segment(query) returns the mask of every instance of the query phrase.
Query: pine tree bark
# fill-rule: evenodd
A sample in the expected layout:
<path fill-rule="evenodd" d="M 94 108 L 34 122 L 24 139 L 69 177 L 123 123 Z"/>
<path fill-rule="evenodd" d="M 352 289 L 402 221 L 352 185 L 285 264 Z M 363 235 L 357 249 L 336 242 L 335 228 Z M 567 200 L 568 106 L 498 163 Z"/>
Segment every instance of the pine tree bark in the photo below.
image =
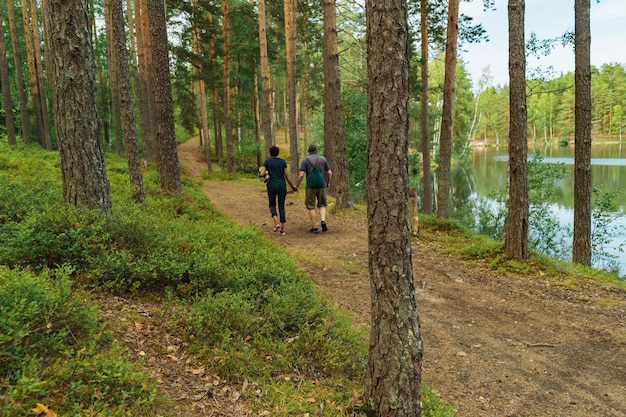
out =
<path fill-rule="evenodd" d="M 297 96 L 296 51 L 296 0 L 284 0 L 285 37 L 286 39 L 286 64 L 287 80 L 288 102 L 288 111 L 289 115 L 288 126 L 290 150 L 290 173 L 293 178 L 297 177 L 299 170 L 298 141 L 297 118 Z"/>
<path fill-rule="evenodd" d="M 135 14 L 136 42 L 137 51 L 135 73 L 139 118 L 139 122 L 144 158 L 146 162 L 154 162 L 156 159 L 156 149 L 155 138 L 153 128 L 152 105 L 153 101 L 151 88 L 152 60 L 151 49 L 150 28 L 147 7 L 147 0 L 135 0 Z"/>
<path fill-rule="evenodd" d="M 27 99 L 22 72 L 16 69 L 22 68 L 22 63 L 20 50 L 18 40 L 13 1 L 7 1 L 7 10 L 13 53 L 15 71 L 16 83 L 18 89 L 18 93 L 20 110 L 21 128 L 22 140 L 25 145 L 30 145 L 32 132 L 30 120 L 28 113 Z"/>
<path fill-rule="evenodd" d="M 528 155 L 527 134 L 527 112 L 525 75 L 526 67 L 524 31 L 525 0 L 510 0 L 508 5 L 509 25 L 509 44 L 510 108 L 509 141 L 509 175 L 508 204 L 505 222 L 505 251 L 511 259 L 522 260 L 528 258 L 528 216 L 529 206 L 527 160 Z"/>
<path fill-rule="evenodd" d="M 232 129 L 232 120 L 230 104 L 231 95 L 230 86 L 230 50 L 229 33 L 230 29 L 229 24 L 229 0 L 222 0 L 223 19 L 222 23 L 223 43 L 223 50 L 224 54 L 223 61 L 223 75 L 224 89 L 223 93 L 224 121 L 225 139 L 226 143 L 227 157 L 226 163 L 228 172 L 231 177 L 236 177 L 236 169 L 234 157 L 234 147 Z"/>
<path fill-rule="evenodd" d="M 31 20 L 32 28 L 37 30 L 32 31 L 33 35 L 34 49 L 33 47 L 35 62 L 36 60 L 37 80 L 38 85 L 37 88 L 39 92 L 40 108 L 45 147 L 48 151 L 53 149 L 51 137 L 51 133 L 49 121 L 50 120 L 46 96 L 45 80 L 43 72 L 43 60 L 41 54 L 41 43 L 38 30 L 39 24 L 37 10 L 37 4 L 35 0 L 31 0 Z"/>
<path fill-rule="evenodd" d="M 130 182 L 134 190 L 134 197 L 136 201 L 141 202 L 145 201 L 145 196 L 141 166 L 140 154 L 136 129 L 136 122 L 133 103 L 131 93 L 131 87 L 130 74 L 128 64 L 128 52 L 126 48 L 126 40 L 122 0 L 109 0 L 112 26 L 112 45 L 114 49 L 115 61 L 117 65 L 116 71 L 119 90 L 119 98 L 122 115 L 123 131 Z"/>
<path fill-rule="evenodd" d="M 162 0 L 147 0 L 152 62 L 152 82 L 150 86 L 153 96 L 153 128 L 157 167 L 160 177 L 162 189 L 175 193 L 182 193 L 180 170 L 178 162 L 177 147 L 174 124 L 174 109 L 171 83 L 165 5 Z"/>
<path fill-rule="evenodd" d="M 66 1 L 62 0 L 46 0 L 45 4 L 49 30 L 48 39 L 50 58 L 48 66 L 54 100 L 55 118 L 62 172 L 63 194 L 65 202 L 79 208 L 96 209 L 106 214 L 111 214 L 112 207 L 108 181 L 104 164 L 104 153 L 100 137 L 100 124 L 97 112 L 95 70 L 89 14 L 89 4 L 87 0 Z"/>
<path fill-rule="evenodd" d="M 109 66 L 109 87 L 111 94 L 110 108 L 114 135 L 115 152 L 118 157 L 122 156 L 124 148 L 123 145 L 124 137 L 121 118 L 120 87 L 118 81 L 118 70 L 119 66 L 117 62 L 116 49 L 113 32 L 113 27 L 116 23 L 112 21 L 113 18 L 111 9 L 113 0 L 104 0 L 105 25 L 105 29 Z"/>
<path fill-rule="evenodd" d="M 13 108 L 11 96 L 7 60 L 4 30 L 4 20 L 0 9 L 0 82 L 2 89 L 4 111 L 5 113 L 5 125 L 6 127 L 8 144 L 13 147 L 17 146 L 17 142 L 13 112 Z"/>
<path fill-rule="evenodd" d="M 197 103 L 200 125 L 200 143 L 205 145 L 205 157 L 208 173 L 212 174 L 211 150 L 211 146 L 209 137 L 206 92 L 205 80 L 201 78 L 204 70 L 202 63 L 200 62 L 193 67 L 196 81 L 194 82 L 197 93 Z M 194 0 L 193 40 L 193 48 L 195 53 L 200 57 L 202 53 L 201 30 L 198 23 L 202 21 L 200 17 L 200 10 L 198 6 L 198 1 Z"/>
<path fill-rule="evenodd" d="M 265 155 L 269 158 L 269 149 L 274 143 L 271 102 L 270 97 L 271 92 L 270 88 L 269 67 L 267 45 L 265 10 L 265 0 L 258 0 L 259 30 L 260 58 L 261 90 L 261 123 L 265 146 Z"/>
<path fill-rule="evenodd" d="M 212 96 L 213 118 L 214 139 L 215 143 L 214 147 L 217 160 L 221 163 L 224 159 L 222 129 L 221 121 L 222 121 L 221 115 L 222 113 L 220 106 L 220 96 L 217 84 L 214 79 L 212 83 Z M 209 30 L 209 56 L 210 54 L 211 67 L 215 69 L 217 68 L 216 52 L 215 37 L 212 35 L 214 30 Z M 213 14 L 208 12 L 209 27 L 213 28 Z"/>
<path fill-rule="evenodd" d="M 37 79 L 38 73 L 36 65 L 36 60 L 34 51 L 33 30 L 28 9 L 28 0 L 21 0 L 23 25 L 24 25 L 24 35 L 26 44 L 27 62 L 33 111 L 35 122 L 36 133 L 40 146 L 45 149 L 49 149 L 46 144 L 41 108 L 41 92 L 39 89 L 39 84 Z"/>
<path fill-rule="evenodd" d="M 341 94 L 341 87 L 339 65 L 339 55 L 337 41 L 336 12 L 336 0 L 324 0 L 324 120 L 325 142 L 325 154 L 333 172 L 333 181 L 329 191 L 336 199 L 335 211 L 346 208 L 353 208 L 350 189 L 348 166 L 346 152 L 345 135 Z"/>
<path fill-rule="evenodd" d="M 430 215 L 433 213 L 433 193 L 430 151 L 429 111 L 429 76 L 428 72 L 429 68 L 428 37 L 428 0 L 421 0 L 420 14 L 421 50 L 421 80 L 422 84 L 421 99 L 421 115 L 420 119 L 421 127 L 422 152 L 423 172 L 422 182 L 423 186 L 423 205 L 422 209 L 425 214 Z"/>
<path fill-rule="evenodd" d="M 368 3 L 366 10 L 367 31 L 366 36 L 368 54 L 367 167 L 367 199 L 369 266 L 371 286 L 372 326 L 369 345 L 367 400 L 373 416 L 419 416 L 421 412 L 420 394 L 422 359 L 422 342 L 415 293 L 412 260 L 410 211 L 408 197 L 409 186 L 408 167 L 409 90 L 408 71 L 408 25 L 406 0 L 373 0 Z"/>
<path fill-rule="evenodd" d="M 591 265 L 592 254 L 591 239 L 591 198 L 592 190 L 591 167 L 591 121 L 592 105 L 591 96 L 590 29 L 590 0 L 575 0 L 575 156 L 574 179 L 574 224 L 573 247 L 573 261 L 585 265 Z"/>
<path fill-rule="evenodd" d="M 449 0 L 448 5 L 448 16 L 446 42 L 444 86 L 440 143 L 437 200 L 437 215 L 441 218 L 449 218 L 451 210 L 451 199 L 450 195 L 451 181 L 451 164 L 453 125 L 457 52 L 459 8 L 459 0 Z"/>

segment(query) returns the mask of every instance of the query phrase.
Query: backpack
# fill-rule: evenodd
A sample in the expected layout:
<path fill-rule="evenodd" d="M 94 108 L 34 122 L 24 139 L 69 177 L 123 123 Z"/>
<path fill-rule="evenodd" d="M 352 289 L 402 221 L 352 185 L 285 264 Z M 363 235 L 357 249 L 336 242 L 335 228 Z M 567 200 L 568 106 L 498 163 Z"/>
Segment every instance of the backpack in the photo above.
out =
<path fill-rule="evenodd" d="M 322 188 L 325 186 L 325 182 L 324 177 L 321 171 L 307 158 L 308 162 L 312 166 L 312 170 L 307 177 L 307 184 L 309 188 Z"/>

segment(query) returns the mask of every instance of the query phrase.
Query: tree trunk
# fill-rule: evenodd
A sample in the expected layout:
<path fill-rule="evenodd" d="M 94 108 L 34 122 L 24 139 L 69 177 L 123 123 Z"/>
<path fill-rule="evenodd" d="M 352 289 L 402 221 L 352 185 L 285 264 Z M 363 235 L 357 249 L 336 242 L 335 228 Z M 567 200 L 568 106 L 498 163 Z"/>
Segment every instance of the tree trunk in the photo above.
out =
<path fill-rule="evenodd" d="M 508 5 L 509 27 L 509 67 L 510 89 L 509 160 L 509 171 L 508 204 L 505 222 L 505 251 L 511 259 L 520 260 L 526 259 L 528 255 L 528 215 L 529 207 L 527 161 L 528 154 L 527 135 L 527 114 L 525 76 L 526 62 L 524 44 L 524 26 L 525 4 L 524 0 L 510 0 Z"/>
<path fill-rule="evenodd" d="M 43 62 L 41 54 L 41 43 L 39 35 L 39 30 L 37 10 L 37 5 L 35 0 L 31 0 L 31 22 L 33 30 L 33 38 L 34 46 L 33 50 L 36 63 L 38 89 L 39 93 L 40 107 L 41 116 L 45 147 L 48 151 L 53 149 L 49 121 L 50 120 L 46 96 L 45 80 L 43 74 Z"/>
<path fill-rule="evenodd" d="M 109 87 L 111 94 L 111 118 L 113 127 L 115 150 L 117 157 L 122 156 L 123 152 L 123 134 L 122 129 L 120 96 L 121 92 L 118 82 L 118 71 L 119 65 L 117 64 L 116 49 L 114 45 L 113 32 L 113 21 L 112 23 L 111 2 L 115 0 L 104 0 L 105 26 L 105 30 L 109 64 Z"/>
<path fill-rule="evenodd" d="M 422 83 L 421 100 L 421 129 L 422 149 L 423 171 L 423 212 L 429 215 L 433 213 L 433 195 L 432 178 L 430 156 L 429 108 L 428 103 L 429 91 L 428 58 L 429 58 L 428 49 L 428 0 L 421 0 L 421 6 L 420 10 L 421 18 L 420 24 L 421 38 L 421 79 Z"/>
<path fill-rule="evenodd" d="M 438 185 L 437 200 L 438 198 L 437 211 L 438 217 L 443 218 L 449 218 L 451 209 L 450 193 L 451 183 L 451 161 L 452 145 L 453 123 L 453 113 L 455 93 L 456 63 L 459 9 L 459 0 L 449 0 L 448 21 L 447 26 L 445 62 L 444 88 L 439 159 Z"/>
<path fill-rule="evenodd" d="M 575 158 L 574 181 L 574 224 L 573 247 L 573 261 L 585 265 L 591 265 L 592 250 L 591 243 L 591 196 L 592 190 L 591 167 L 591 114 L 592 110 L 591 91 L 590 42 L 590 0 L 575 0 Z"/>
<path fill-rule="evenodd" d="M 285 37 L 286 39 L 286 63 L 289 116 L 288 126 L 290 150 L 290 169 L 292 177 L 297 177 L 299 170 L 297 119 L 297 89 L 296 66 L 296 0 L 284 0 Z"/>
<path fill-rule="evenodd" d="M 31 96 L 37 136 L 39 143 L 42 148 L 47 149 L 46 144 L 41 111 L 41 102 L 39 86 L 37 79 L 38 72 L 36 68 L 36 61 L 34 53 L 34 46 L 33 41 L 32 28 L 29 16 L 27 0 L 21 0 L 23 22 L 27 56 L 27 62 L 30 85 Z"/>
<path fill-rule="evenodd" d="M 324 0 L 324 114 L 325 154 L 333 171 L 333 180 L 329 191 L 336 199 L 335 211 L 346 208 L 353 208 L 351 197 L 348 167 L 347 162 L 341 93 L 341 87 L 339 67 L 339 56 L 337 43 L 336 8 L 335 0 Z M 330 152 L 331 158 L 327 158 Z"/>
<path fill-rule="evenodd" d="M 261 88 L 261 124 L 264 137 L 266 158 L 269 156 L 269 149 L 274 143 L 271 102 L 270 97 L 271 92 L 270 88 L 269 67 L 267 45 L 265 17 L 265 0 L 258 0 L 259 28 L 260 58 Z"/>
<path fill-rule="evenodd" d="M 177 147 L 174 125 L 174 110 L 171 85 L 165 6 L 164 2 L 160 0 L 148 0 L 148 14 L 150 26 L 150 34 L 153 69 L 152 74 L 152 83 L 150 87 L 153 93 L 153 127 L 157 166 L 160 176 L 162 189 L 176 193 L 182 192 L 180 169 L 178 164 Z"/>
<path fill-rule="evenodd" d="M 87 0 L 78 1 L 47 0 L 45 4 L 49 30 L 49 50 L 50 54 L 49 71 L 54 99 L 55 117 L 61 165 L 64 201 L 78 208 L 97 209 L 107 214 L 111 214 L 112 208 L 108 181 L 104 165 L 104 154 L 100 138 L 99 119 L 97 113 L 95 71 L 89 16 L 89 5 Z"/>
<path fill-rule="evenodd" d="M 206 92 L 206 87 L 204 79 L 200 78 L 204 70 L 202 63 L 199 63 L 192 68 L 196 79 L 195 84 L 197 92 L 197 103 L 200 119 L 200 143 L 205 145 L 205 158 L 207 166 L 207 171 L 210 175 L 212 173 L 211 150 L 211 146 L 209 137 Z M 194 13 L 193 44 L 194 52 L 199 56 L 202 54 L 201 29 L 197 23 L 203 20 L 200 17 L 200 10 L 198 6 L 198 0 L 194 0 Z"/>
<path fill-rule="evenodd" d="M 18 92 L 20 110 L 21 126 L 22 139 L 24 144 L 30 145 L 32 132 L 31 127 L 30 118 L 28 114 L 27 99 L 22 72 L 18 69 L 22 69 L 22 63 L 18 41 L 17 29 L 15 19 L 13 1 L 6 1 L 7 5 L 7 11 L 11 35 L 15 72 L 16 81 Z"/>
<path fill-rule="evenodd" d="M 230 46 L 229 37 L 229 7 L 228 0 L 222 0 L 223 18 L 222 28 L 223 32 L 223 48 L 224 52 L 223 63 L 224 93 L 223 91 L 224 103 L 223 102 L 224 111 L 224 124 L 227 153 L 227 169 L 230 176 L 235 178 L 236 174 L 236 169 L 234 155 L 234 145 L 232 131 L 232 122 L 230 104 L 230 99 L 231 95 L 230 88 L 230 69 L 229 50 Z"/>
<path fill-rule="evenodd" d="M 367 188 L 369 271 L 371 284 L 372 325 L 368 358 L 367 401 L 374 416 L 419 416 L 421 412 L 420 389 L 421 385 L 422 345 L 415 293 L 412 261 L 410 211 L 408 197 L 409 188 L 408 169 L 408 129 L 409 125 L 408 106 L 408 37 L 407 2 L 403 0 L 369 1 L 366 9 L 368 55 Z"/>
<path fill-rule="evenodd" d="M 137 55 L 136 78 L 137 97 L 139 114 L 141 138 L 143 149 L 144 157 L 147 162 L 154 162 L 156 159 L 156 150 L 155 137 L 153 128 L 151 78 L 152 68 L 152 63 L 150 31 L 146 0 L 135 0 L 135 18 Z"/>
<path fill-rule="evenodd" d="M 122 0 L 109 0 L 110 6 L 112 29 L 112 38 L 114 50 L 119 91 L 120 106 L 122 112 L 123 130 L 127 160 L 129 171 L 130 182 L 134 189 L 135 200 L 139 202 L 143 202 L 145 198 L 139 148 L 136 130 L 136 124 L 133 103 L 131 93 L 131 86 L 130 75 L 128 65 L 128 53 L 126 49 L 126 40 L 124 24 L 123 7 Z"/>
<path fill-rule="evenodd" d="M 220 96 L 218 86 L 216 80 L 213 78 L 211 87 L 212 93 L 213 120 L 214 140 L 215 145 L 214 148 L 217 161 L 222 162 L 224 158 L 221 121 Z M 213 14 L 209 12 L 208 14 L 209 28 L 208 32 L 209 38 L 209 55 L 211 64 L 211 68 L 215 71 L 217 70 L 216 49 L 215 40 L 212 29 L 213 25 Z"/>
<path fill-rule="evenodd" d="M 17 142 L 11 97 L 6 50 L 6 46 L 4 32 L 4 22 L 1 10 L 0 11 L 0 83 L 2 88 L 3 102 L 5 114 L 5 125 L 6 127 L 8 144 L 13 147 L 17 146 Z"/>

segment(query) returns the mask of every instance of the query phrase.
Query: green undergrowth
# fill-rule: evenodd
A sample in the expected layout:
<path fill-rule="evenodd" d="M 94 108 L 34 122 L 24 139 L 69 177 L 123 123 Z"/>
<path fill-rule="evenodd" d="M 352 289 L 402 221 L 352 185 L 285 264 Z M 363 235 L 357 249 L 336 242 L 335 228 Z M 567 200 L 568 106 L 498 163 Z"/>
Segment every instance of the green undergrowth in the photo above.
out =
<path fill-rule="evenodd" d="M 537 277 L 555 284 L 573 288 L 583 284 L 590 284 L 626 288 L 626 281 L 620 278 L 614 273 L 602 271 L 593 268 L 555 259 L 532 252 L 526 261 L 517 261 L 509 259 L 504 250 L 504 243 L 495 241 L 485 236 L 469 232 L 453 220 L 446 220 L 424 215 L 420 219 L 420 230 L 419 239 L 437 246 L 441 251 L 457 255 L 462 259 L 469 261 L 477 265 L 489 268 L 500 273 L 509 273 L 521 275 L 527 277 Z"/>
<path fill-rule="evenodd" d="M 271 243 L 263 233 L 252 227 L 240 227 L 216 212 L 197 184 L 183 179 L 184 196 L 172 196 L 160 190 L 158 177 L 152 168 L 143 173 L 147 198 L 143 204 L 134 203 L 125 161 L 107 154 L 107 171 L 113 199 L 113 214 L 107 217 L 94 212 L 75 210 L 62 203 L 59 155 L 32 147 L 11 148 L 0 144 L 0 308 L 3 319 L 0 328 L 0 414 L 7 417 L 30 414 L 36 407 L 45 407 L 63 416 L 143 416 L 174 415 L 173 406 L 157 395 L 158 385 L 139 366 L 128 361 L 128 351 L 115 343 L 90 292 L 105 292 L 122 295 L 153 294 L 163 300 L 161 322 L 170 333 L 183 339 L 191 351 L 224 383 L 254 385 L 245 394 L 258 413 L 266 410 L 275 415 L 298 415 L 361 416 L 367 346 L 364 330 L 354 328 L 346 316 L 321 298 L 304 272 L 288 254 Z M 446 416 L 444 407 L 430 409 L 431 416 Z"/>

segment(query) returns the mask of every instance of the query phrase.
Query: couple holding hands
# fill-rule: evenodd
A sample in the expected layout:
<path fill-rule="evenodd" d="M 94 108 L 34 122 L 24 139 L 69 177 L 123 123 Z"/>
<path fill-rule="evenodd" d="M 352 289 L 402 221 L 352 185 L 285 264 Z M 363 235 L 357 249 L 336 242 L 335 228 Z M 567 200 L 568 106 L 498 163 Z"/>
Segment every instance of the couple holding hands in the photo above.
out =
<path fill-rule="evenodd" d="M 285 203 L 287 192 L 286 183 L 288 183 L 293 191 L 297 192 L 299 186 L 305 175 L 307 183 L 306 187 L 305 206 L 308 211 L 311 224 L 310 233 L 319 233 L 315 208 L 319 209 L 322 231 L 326 232 L 328 229 L 325 221 L 326 209 L 326 189 L 330 186 L 332 172 L 326 158 L 317 154 L 317 145 L 311 144 L 308 148 L 308 156 L 301 161 L 298 177 L 294 185 L 288 174 L 286 161 L 278 157 L 279 148 L 273 145 L 270 149 L 270 156 L 262 165 L 259 170 L 259 177 L 266 177 L 266 182 L 270 213 L 274 222 L 274 231 L 279 231 L 281 235 L 286 235 L 285 226 L 286 220 Z"/>

